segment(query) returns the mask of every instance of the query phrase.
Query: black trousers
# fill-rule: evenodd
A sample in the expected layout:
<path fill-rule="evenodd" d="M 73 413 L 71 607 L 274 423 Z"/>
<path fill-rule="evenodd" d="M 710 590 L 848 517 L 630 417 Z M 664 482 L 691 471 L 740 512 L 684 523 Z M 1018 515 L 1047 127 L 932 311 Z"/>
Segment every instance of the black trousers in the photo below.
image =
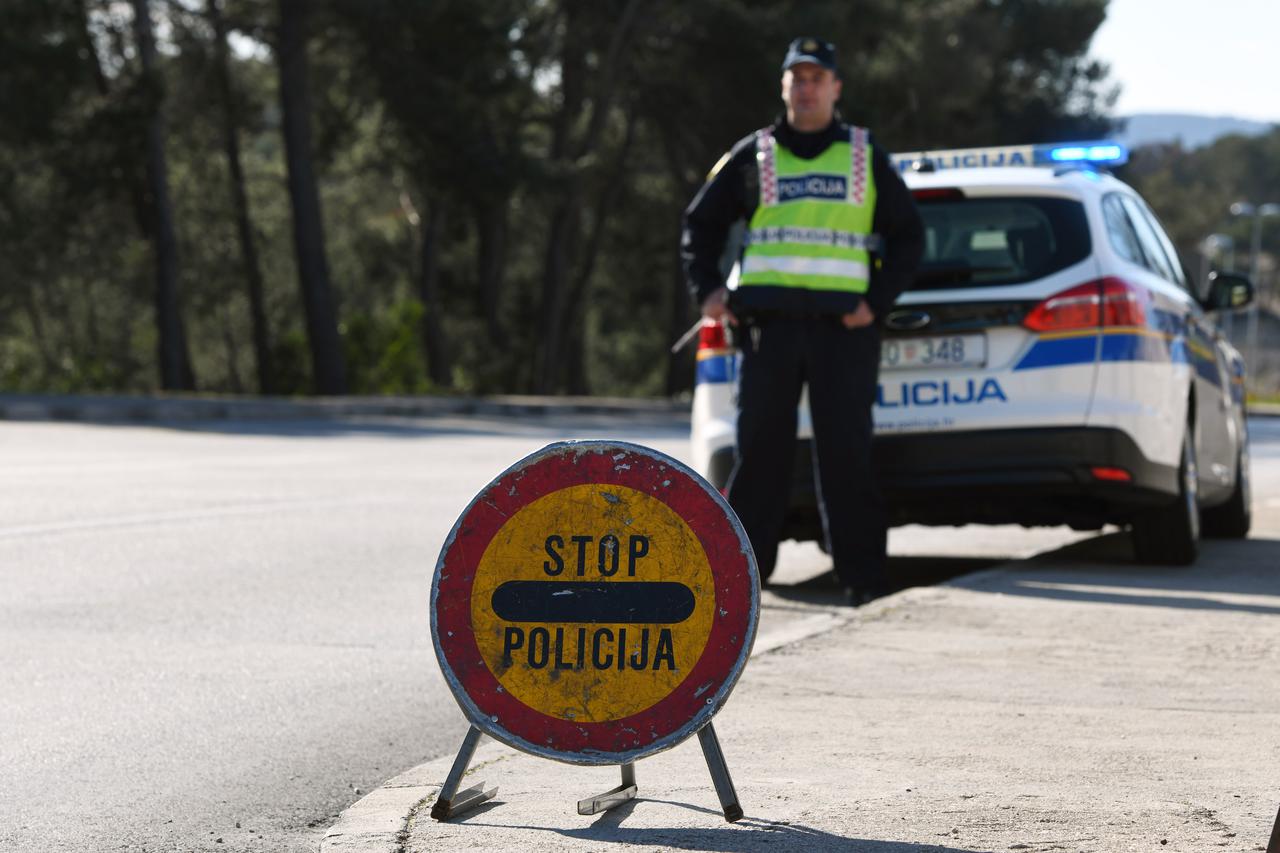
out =
<path fill-rule="evenodd" d="M 797 407 L 803 386 L 808 383 L 815 452 L 815 477 L 824 528 L 838 578 L 847 586 L 879 590 L 885 588 L 887 513 L 874 476 L 871 456 L 872 406 L 875 399 L 880 351 L 880 336 L 877 327 L 846 329 L 837 316 L 812 315 L 801 317 L 773 316 L 744 324 L 739 331 L 743 356 L 740 379 L 736 461 L 728 483 L 728 500 L 742 521 L 756 555 L 762 579 L 772 573 L 789 499 L 797 431 Z"/>

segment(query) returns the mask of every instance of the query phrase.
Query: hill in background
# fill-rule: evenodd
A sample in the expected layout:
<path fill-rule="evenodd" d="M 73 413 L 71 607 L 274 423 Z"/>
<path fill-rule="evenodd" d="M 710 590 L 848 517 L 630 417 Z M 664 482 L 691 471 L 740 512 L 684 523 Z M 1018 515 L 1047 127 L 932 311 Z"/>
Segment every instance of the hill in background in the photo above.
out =
<path fill-rule="evenodd" d="M 1131 148 L 1154 143 L 1169 143 L 1181 141 L 1183 147 L 1188 149 L 1197 148 L 1210 144 L 1218 138 L 1230 134 L 1238 134 L 1254 136 L 1267 132 L 1273 125 L 1269 123 L 1226 116 L 1210 116 L 1190 114 L 1158 113 L 1140 113 L 1120 119 L 1125 123 L 1124 130 L 1116 134 L 1117 139 Z"/>

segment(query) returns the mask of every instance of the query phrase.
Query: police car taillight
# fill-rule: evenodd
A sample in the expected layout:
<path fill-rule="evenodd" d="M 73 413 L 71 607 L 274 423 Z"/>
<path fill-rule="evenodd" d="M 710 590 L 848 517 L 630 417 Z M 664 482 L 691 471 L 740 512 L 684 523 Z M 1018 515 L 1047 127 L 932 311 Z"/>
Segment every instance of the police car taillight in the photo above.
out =
<path fill-rule="evenodd" d="M 1149 291 L 1141 287 L 1115 277 L 1102 278 L 1102 326 L 1144 326 L 1146 321 L 1146 309 L 1150 296 Z"/>
<path fill-rule="evenodd" d="M 1076 286 L 1047 298 L 1032 309 L 1023 320 L 1024 327 L 1037 332 L 1057 332 L 1111 326 L 1140 326 L 1145 325 L 1147 293 L 1144 289 L 1116 277 L 1105 277 Z"/>
<path fill-rule="evenodd" d="M 717 320 L 705 319 L 699 331 L 699 337 L 698 350 L 724 349 L 728 347 L 725 326 Z"/>

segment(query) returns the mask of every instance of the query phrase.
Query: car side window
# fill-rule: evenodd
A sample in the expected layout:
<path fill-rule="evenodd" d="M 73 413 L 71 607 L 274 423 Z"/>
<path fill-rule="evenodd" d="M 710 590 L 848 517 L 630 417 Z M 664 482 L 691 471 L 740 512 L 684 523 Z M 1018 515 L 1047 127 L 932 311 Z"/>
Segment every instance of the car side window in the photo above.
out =
<path fill-rule="evenodd" d="M 1115 251 L 1123 258 L 1139 265 L 1146 265 L 1136 234 L 1121 204 L 1119 194 L 1109 194 L 1103 200 L 1103 215 L 1110 243 Z"/>
<path fill-rule="evenodd" d="M 1147 267 L 1170 282 L 1178 281 L 1174 271 L 1174 263 L 1167 257 L 1158 237 L 1135 199 L 1128 196 L 1121 196 L 1121 200 L 1138 237 L 1143 253 L 1147 259 Z"/>
<path fill-rule="evenodd" d="M 1175 247 L 1149 205 L 1142 201 L 1139 206 L 1144 217 L 1151 227 L 1170 262 L 1174 275 L 1173 281 L 1185 290 L 1189 290 L 1189 285 L 1179 256 Z"/>

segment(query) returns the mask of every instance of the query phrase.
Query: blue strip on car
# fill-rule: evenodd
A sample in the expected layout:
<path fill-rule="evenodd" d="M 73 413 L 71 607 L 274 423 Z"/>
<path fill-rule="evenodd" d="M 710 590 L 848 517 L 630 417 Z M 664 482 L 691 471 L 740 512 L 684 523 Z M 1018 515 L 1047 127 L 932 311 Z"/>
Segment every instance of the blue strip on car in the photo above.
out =
<path fill-rule="evenodd" d="M 696 372 L 696 383 L 723 383 L 735 381 L 737 355 L 732 353 L 728 353 L 701 358 L 697 361 Z"/>
<path fill-rule="evenodd" d="M 1091 363 L 1096 359 L 1097 345 L 1097 336 L 1087 336 L 1038 340 L 1024 356 L 1014 368 L 1015 371 L 1039 368 L 1063 366 L 1075 364 Z"/>
<path fill-rule="evenodd" d="M 1100 358 L 1104 361 L 1169 361 L 1182 362 L 1186 359 L 1179 359 L 1163 339 L 1140 334 L 1103 335 Z"/>
<path fill-rule="evenodd" d="M 1190 364 L 1202 378 L 1216 385 L 1221 385 L 1221 378 L 1215 361 L 1197 353 L 1180 337 L 1170 341 L 1147 334 L 1113 334 L 1101 335 L 1101 352 L 1098 351 L 1098 336 L 1041 339 L 1034 344 L 1014 367 L 1014 371 L 1092 363 L 1097 358 L 1103 361 L 1118 362 L 1135 361 L 1168 362 Z"/>

